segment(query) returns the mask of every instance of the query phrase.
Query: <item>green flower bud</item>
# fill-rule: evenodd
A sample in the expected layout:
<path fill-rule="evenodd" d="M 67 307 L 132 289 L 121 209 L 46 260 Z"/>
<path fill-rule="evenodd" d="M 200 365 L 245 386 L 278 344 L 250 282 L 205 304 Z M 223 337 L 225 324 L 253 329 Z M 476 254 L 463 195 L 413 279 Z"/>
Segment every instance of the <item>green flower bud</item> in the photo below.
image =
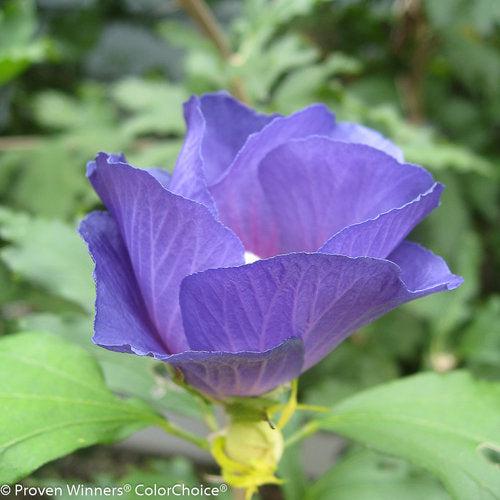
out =
<path fill-rule="evenodd" d="M 243 465 L 256 466 L 260 468 L 276 467 L 283 453 L 284 445 L 282 433 L 277 429 L 273 429 L 266 421 L 255 422 L 235 421 L 229 427 L 225 435 L 225 451 L 228 457 L 237 462 Z"/>
<path fill-rule="evenodd" d="M 260 485 L 273 483 L 278 485 L 282 481 L 276 477 L 275 473 L 284 450 L 284 443 L 282 434 L 279 429 L 274 429 L 265 421 L 253 421 L 235 420 L 220 434 L 213 437 L 211 445 L 212 454 L 220 466 L 225 481 L 233 487 L 246 489 L 246 498 L 250 498 Z"/>

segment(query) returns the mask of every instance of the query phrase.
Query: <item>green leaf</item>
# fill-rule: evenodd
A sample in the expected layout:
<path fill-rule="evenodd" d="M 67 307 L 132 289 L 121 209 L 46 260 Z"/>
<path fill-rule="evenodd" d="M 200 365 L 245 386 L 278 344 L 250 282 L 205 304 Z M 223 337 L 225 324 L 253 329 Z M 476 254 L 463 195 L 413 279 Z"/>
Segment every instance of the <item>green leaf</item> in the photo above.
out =
<path fill-rule="evenodd" d="M 303 66 L 292 71 L 279 84 L 273 95 L 273 108 L 279 112 L 285 114 L 292 113 L 301 107 L 305 107 L 310 104 L 312 100 L 321 100 L 320 91 L 324 85 L 328 85 L 330 79 L 335 76 L 340 75 L 351 75 L 359 73 L 361 68 L 359 61 L 344 54 L 337 52 L 327 59 L 316 64 Z"/>
<path fill-rule="evenodd" d="M 64 314 L 56 315 L 48 313 L 26 315 L 19 323 L 20 329 L 28 331 L 41 331 L 55 334 L 66 340 L 73 342 L 86 350 L 96 358 L 102 368 L 106 384 L 115 393 L 126 396 L 140 398 L 161 412 L 170 412 L 196 418 L 203 418 L 204 408 L 199 400 L 175 384 L 164 375 L 158 374 L 155 368 L 164 364 L 149 357 L 130 355 L 115 352 L 99 347 L 92 343 L 91 338 L 93 329 L 91 317 L 77 314 Z"/>
<path fill-rule="evenodd" d="M 31 0 L 11 0 L 4 3 L 0 11 L 0 85 L 4 84 L 15 77 L 27 68 L 30 64 L 38 62 L 44 59 L 48 52 L 50 47 L 46 40 L 34 40 L 34 36 L 36 31 L 35 3 Z"/>
<path fill-rule="evenodd" d="M 403 461 L 382 455 L 366 449 L 358 449 L 349 453 L 337 463 L 313 485 L 308 489 L 308 493 L 305 497 L 306 500 L 385 500 L 389 499 L 408 500 L 445 500 L 450 498 L 437 481 L 420 470 L 416 470 Z"/>
<path fill-rule="evenodd" d="M 315 62 L 318 56 L 316 49 L 304 43 L 298 36 L 292 35 L 287 35 L 278 39 L 264 48 L 259 46 L 252 48 L 252 52 L 245 54 L 242 58 L 243 64 L 233 69 L 236 75 L 242 78 L 247 88 L 256 99 L 263 100 L 269 97 L 274 83 L 283 75 L 295 69 L 310 65 Z"/>
<path fill-rule="evenodd" d="M 11 243 L 0 251 L 0 257 L 11 270 L 18 273 L 26 279 L 40 285 L 55 295 L 59 296 L 80 305 L 84 310 L 92 311 L 94 300 L 94 285 L 92 281 L 92 265 L 85 246 L 76 232 L 76 228 L 56 220 L 49 221 L 42 218 L 37 218 L 14 212 L 0 207 L 0 237 Z"/>
<path fill-rule="evenodd" d="M 110 443 L 124 438 L 139 429 L 159 422 L 161 418 L 144 404 L 134 401 L 119 400 L 105 387 L 101 371 L 92 357 L 83 350 L 54 336 L 41 333 L 22 333 L 8 336 L 0 340 L 0 399 L 2 403 L 2 411 L 0 415 L 0 482 L 9 483 L 20 479 L 47 462 L 83 447 L 98 443 Z"/>
<path fill-rule="evenodd" d="M 374 334 L 365 339 L 363 334 L 359 333 L 348 341 L 343 343 L 329 356 L 305 375 L 301 384 L 301 389 L 305 391 L 305 402 L 316 405 L 333 404 L 366 388 L 394 379 L 399 375 L 395 360 L 389 349 L 384 348 L 377 339 L 377 333 L 373 332 Z"/>
<path fill-rule="evenodd" d="M 0 181 L 0 196 L 8 203 L 14 207 L 28 211 L 39 216 L 66 218 L 74 217 L 76 211 L 89 205 L 88 200 L 96 200 L 85 177 L 84 163 L 91 155 L 80 156 L 74 152 L 75 141 L 71 145 L 67 138 L 63 141 L 53 138 L 40 141 L 33 150 L 27 149 L 6 153 L 5 164 L 8 170 L 5 177 Z M 95 154 L 95 148 L 91 154 Z"/>
<path fill-rule="evenodd" d="M 163 82 L 148 81 L 135 78 L 131 78 L 122 81 L 115 85 L 113 95 L 116 101 L 126 110 L 134 115 L 126 120 L 124 126 L 125 133 L 134 136 L 150 133 L 180 133 L 184 131 L 184 124 L 182 116 L 182 103 L 187 99 L 188 95 L 182 87 Z"/>
<path fill-rule="evenodd" d="M 136 468 L 132 469 L 118 481 L 115 480 L 116 485 L 129 484 L 134 486 L 141 485 L 145 487 L 163 486 L 166 487 L 181 483 L 189 487 L 196 486 L 197 480 L 193 465 L 185 459 L 179 457 L 169 461 L 163 460 L 157 460 L 150 463 L 147 468 L 143 469 Z M 102 473 L 97 479 L 97 486 L 104 486 L 114 483 L 109 476 L 105 477 Z M 125 495 L 125 498 L 130 500 L 137 499 L 134 487 L 131 492 Z M 165 498 L 164 496 L 154 495 L 147 498 Z"/>
<path fill-rule="evenodd" d="M 211 42 L 197 30 L 187 23 L 171 20 L 165 20 L 158 23 L 157 30 L 159 35 L 166 39 L 173 46 L 192 51 L 200 51 L 212 49 Z"/>
<path fill-rule="evenodd" d="M 115 114 L 113 109 L 106 100 L 104 93 L 100 87 L 96 85 L 81 86 L 80 94 L 78 99 L 57 91 L 45 91 L 37 93 L 34 102 L 34 112 L 37 122 L 43 126 L 49 128 L 65 130 L 80 130 L 88 128 L 100 127 L 104 128 L 109 127 L 111 131 L 114 126 Z"/>
<path fill-rule="evenodd" d="M 278 475 L 285 480 L 281 488 L 285 500 L 303 500 L 307 489 L 309 485 L 305 473 L 303 469 L 302 460 L 303 455 L 302 450 L 302 443 L 299 442 L 290 447 L 287 447 L 283 456 L 279 464 L 279 468 Z M 300 427 L 302 420 L 297 412 L 286 426 L 285 433 L 285 440 L 295 433 Z"/>
<path fill-rule="evenodd" d="M 361 393 L 342 402 L 334 408 L 331 415 L 318 421 L 320 428 L 338 433 L 384 452 L 407 459 L 414 464 L 427 469 L 438 477 L 455 498 L 464 500 L 477 499 L 496 499 L 500 490 L 500 471 L 488 451 L 500 450 L 500 384 L 477 380 L 465 372 L 456 372 L 445 375 L 426 373 L 393 382 Z"/>
<path fill-rule="evenodd" d="M 118 476 L 113 472 L 99 472 L 92 478 L 92 482 L 83 484 L 77 480 L 64 480 L 57 477 L 29 478 L 25 483 L 29 486 L 41 488 L 54 487 L 61 487 L 62 495 L 53 496 L 58 500 L 83 500 L 88 497 L 80 486 L 95 488 L 115 487 L 120 488 L 126 484 L 131 486 L 130 492 L 124 492 L 120 497 L 124 500 L 134 500 L 138 498 L 138 494 L 144 496 L 144 488 L 172 487 L 177 484 L 182 484 L 188 487 L 195 487 L 200 484 L 200 480 L 197 476 L 195 469 L 192 463 L 181 457 L 168 460 L 157 459 L 144 464 L 129 467 L 126 473 Z M 146 495 L 148 499 L 164 499 L 166 495 L 160 495 L 161 491 L 157 491 L 157 494 Z M 229 491 L 217 495 L 217 499 L 233 498 Z M 211 481 L 204 478 L 202 484 L 209 485 Z M 136 495 L 136 486 L 140 487 Z M 213 486 L 218 486 L 214 481 Z"/>
<path fill-rule="evenodd" d="M 177 139 L 173 140 L 164 140 L 152 141 L 146 148 L 133 151 L 126 156 L 129 162 L 134 165 L 149 166 L 153 166 L 162 168 L 166 167 L 168 171 L 172 171 L 182 146 L 182 141 Z"/>
<path fill-rule="evenodd" d="M 44 146 L 62 150 L 60 154 L 66 153 L 66 164 L 79 165 L 79 176 L 83 182 L 82 168 L 86 161 L 94 155 L 97 150 L 116 151 L 121 151 L 128 145 L 130 138 L 123 126 L 118 125 L 118 112 L 105 87 L 96 83 L 87 83 L 79 86 L 77 96 L 73 97 L 57 91 L 46 91 L 38 93 L 34 101 L 35 118 L 42 127 L 57 129 L 62 133 L 44 141 L 40 149 Z M 65 163 L 56 166 L 58 173 L 64 168 Z"/>
<path fill-rule="evenodd" d="M 465 359 L 467 364 L 471 369 L 484 375 L 500 378 L 500 296 L 494 295 L 489 298 L 487 303 L 477 308 L 473 320 L 467 328 L 464 334 L 460 348 L 460 353 Z"/>
<path fill-rule="evenodd" d="M 456 77 L 459 79 L 474 92 L 480 91 L 486 95 L 492 97 L 498 94 L 498 81 L 500 77 L 500 62 L 499 58 L 500 54 L 494 45 L 485 43 L 478 39 L 473 37 L 466 37 L 459 33 L 447 33 L 445 37 L 444 54 L 448 63 L 452 66 L 456 73 Z M 463 64 L 463 60 L 467 60 L 467 64 Z"/>

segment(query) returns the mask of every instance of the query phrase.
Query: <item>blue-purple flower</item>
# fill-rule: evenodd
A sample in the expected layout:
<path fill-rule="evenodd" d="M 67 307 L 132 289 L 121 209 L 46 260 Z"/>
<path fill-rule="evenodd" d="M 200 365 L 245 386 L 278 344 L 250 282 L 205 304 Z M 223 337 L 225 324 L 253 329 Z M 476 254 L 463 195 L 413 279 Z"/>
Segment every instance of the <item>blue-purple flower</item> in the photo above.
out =
<path fill-rule="evenodd" d="M 424 168 L 404 162 L 401 151 L 377 132 L 353 123 L 339 123 L 324 105 L 312 105 L 288 117 L 258 114 L 224 93 L 193 97 L 184 105 L 188 132 L 172 176 L 161 170 L 132 168 L 123 157 L 101 153 L 88 166 L 88 177 L 108 211 L 91 213 L 81 224 L 81 232 L 96 263 L 95 276 L 97 292 L 94 343 L 111 350 L 153 356 L 180 369 L 188 383 L 215 397 L 260 395 L 294 378 L 321 360 L 355 330 L 405 302 L 440 291 L 456 288 L 463 280 L 450 272 L 444 260 L 419 245 L 404 240 L 411 230 L 437 206 L 443 188 Z"/>

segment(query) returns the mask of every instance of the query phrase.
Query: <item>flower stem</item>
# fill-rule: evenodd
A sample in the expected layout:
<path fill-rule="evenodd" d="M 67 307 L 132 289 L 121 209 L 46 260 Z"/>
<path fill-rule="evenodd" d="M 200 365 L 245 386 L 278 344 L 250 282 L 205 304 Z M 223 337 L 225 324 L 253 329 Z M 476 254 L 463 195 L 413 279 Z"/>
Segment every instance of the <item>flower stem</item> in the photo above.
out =
<path fill-rule="evenodd" d="M 231 64 L 234 59 L 234 55 L 232 51 L 228 40 L 222 28 L 211 10 L 204 0 L 178 0 L 180 4 L 197 24 L 202 32 L 211 40 L 224 60 Z M 234 77 L 231 85 L 233 94 L 242 102 L 249 103 L 249 99 L 242 82 L 239 77 Z"/>
<path fill-rule="evenodd" d="M 205 423 L 211 431 L 218 431 L 218 426 L 217 421 L 213 412 L 213 401 L 207 396 L 185 382 L 182 374 L 183 373 L 167 364 L 167 370 L 170 375 L 171 380 L 177 385 L 193 396 L 199 403 L 202 408 Z"/>
<path fill-rule="evenodd" d="M 297 409 L 298 383 L 298 379 L 294 379 L 291 383 L 291 387 L 290 396 L 288 402 L 284 406 L 279 420 L 277 426 L 278 429 L 283 429 L 292 417 Z"/>
<path fill-rule="evenodd" d="M 298 403 L 296 409 L 302 411 L 307 411 L 325 413 L 331 412 L 333 410 L 330 408 L 325 406 L 302 404 Z"/>
<path fill-rule="evenodd" d="M 310 421 L 300 429 L 289 437 L 285 442 L 285 448 L 289 447 L 295 444 L 301 440 L 313 434 L 318 431 L 318 424 L 314 421 Z"/>
<path fill-rule="evenodd" d="M 210 446 L 207 439 L 203 438 L 181 428 L 165 419 L 159 419 L 157 422 L 160 427 L 166 432 L 172 435 L 187 441 L 204 450 L 210 451 Z"/>

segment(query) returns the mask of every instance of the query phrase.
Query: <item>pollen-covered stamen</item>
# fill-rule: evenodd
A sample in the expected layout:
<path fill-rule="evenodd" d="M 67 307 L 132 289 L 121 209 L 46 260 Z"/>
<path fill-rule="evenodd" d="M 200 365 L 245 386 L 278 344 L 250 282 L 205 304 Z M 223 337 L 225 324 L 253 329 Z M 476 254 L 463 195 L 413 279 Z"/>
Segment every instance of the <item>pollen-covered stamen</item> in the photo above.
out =
<path fill-rule="evenodd" d="M 262 259 L 255 254 L 251 252 L 247 251 L 245 251 L 244 254 L 245 264 L 250 264 L 255 262 L 259 260 L 261 260 Z"/>

